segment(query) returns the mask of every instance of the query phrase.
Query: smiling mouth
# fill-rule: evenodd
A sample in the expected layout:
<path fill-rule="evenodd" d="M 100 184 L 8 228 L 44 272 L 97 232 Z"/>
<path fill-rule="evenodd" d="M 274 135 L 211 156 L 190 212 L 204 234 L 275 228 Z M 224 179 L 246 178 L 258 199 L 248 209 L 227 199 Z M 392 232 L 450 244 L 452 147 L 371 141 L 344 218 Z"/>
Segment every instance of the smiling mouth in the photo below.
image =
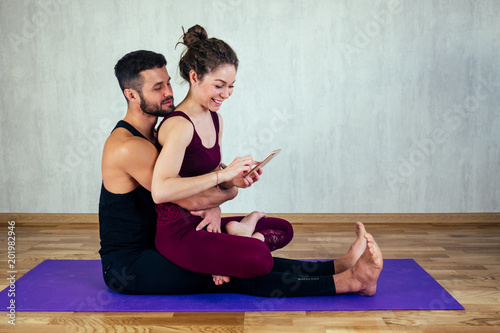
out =
<path fill-rule="evenodd" d="M 217 105 L 221 105 L 223 101 L 224 100 L 219 100 L 221 101 L 212 98 L 212 99 Z"/>

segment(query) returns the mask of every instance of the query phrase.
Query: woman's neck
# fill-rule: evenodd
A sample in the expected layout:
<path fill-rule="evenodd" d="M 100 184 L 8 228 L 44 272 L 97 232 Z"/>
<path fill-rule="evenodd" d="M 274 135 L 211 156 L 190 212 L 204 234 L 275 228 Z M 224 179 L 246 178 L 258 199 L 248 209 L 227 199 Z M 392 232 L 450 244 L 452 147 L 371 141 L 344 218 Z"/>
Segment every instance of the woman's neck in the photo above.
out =
<path fill-rule="evenodd" d="M 185 113 L 192 118 L 197 117 L 207 114 L 205 113 L 209 111 L 210 110 L 204 107 L 203 107 L 201 103 L 197 101 L 195 97 L 190 88 L 190 90 L 187 95 L 181 103 L 177 105 L 175 110 L 184 112 Z"/>

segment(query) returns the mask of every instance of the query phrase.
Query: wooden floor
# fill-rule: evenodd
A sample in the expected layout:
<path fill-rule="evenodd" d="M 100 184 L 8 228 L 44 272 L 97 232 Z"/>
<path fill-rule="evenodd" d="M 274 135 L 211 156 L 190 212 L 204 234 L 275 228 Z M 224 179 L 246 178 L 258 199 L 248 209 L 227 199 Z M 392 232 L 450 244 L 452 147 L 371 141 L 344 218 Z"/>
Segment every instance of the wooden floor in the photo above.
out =
<path fill-rule="evenodd" d="M 465 311 L 374 311 L 352 312 L 262 312 L 214 313 L 128 313 L 16 312 L 16 327 L 9 325 L 6 311 L 1 312 L 0 332 L 170 332 L 179 331 L 202 332 L 332 332 L 355 331 L 382 332 L 500 332 L 500 226 L 499 213 L 489 219 L 469 217 L 465 218 L 461 215 L 430 217 L 426 215 L 409 214 L 405 215 L 392 215 L 362 216 L 368 229 L 375 237 L 383 252 L 385 258 L 413 258 L 460 302 L 465 307 Z M 68 216 L 64 215 L 16 215 L 8 218 L 6 213 L 0 215 L 5 220 L 0 220 L 0 253 L 3 258 L 0 273 L 0 288 L 7 288 L 7 220 L 16 219 L 16 266 L 19 277 L 45 259 L 98 259 L 99 239 L 95 215 Z M 291 244 L 275 253 L 276 256 L 301 259 L 311 258 L 340 257 L 354 239 L 354 222 L 358 219 L 356 215 L 331 216 L 306 214 L 286 215 L 294 225 L 295 237 Z"/>

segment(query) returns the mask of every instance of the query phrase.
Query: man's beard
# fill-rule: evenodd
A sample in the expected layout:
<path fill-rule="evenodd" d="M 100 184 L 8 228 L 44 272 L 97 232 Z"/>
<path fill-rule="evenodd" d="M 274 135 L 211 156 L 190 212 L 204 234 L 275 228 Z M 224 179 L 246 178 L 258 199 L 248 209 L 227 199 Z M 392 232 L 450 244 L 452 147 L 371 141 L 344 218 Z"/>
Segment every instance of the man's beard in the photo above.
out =
<path fill-rule="evenodd" d="M 158 104 L 157 105 L 150 103 L 146 100 L 141 92 L 139 92 L 139 95 L 141 99 L 140 107 L 141 109 L 144 113 L 158 117 L 164 117 L 171 113 L 173 110 L 174 112 L 175 107 L 173 103 L 173 97 L 168 97 L 163 100 Z M 163 110 L 162 105 L 163 103 L 168 101 L 172 99 L 172 103 L 169 107 L 168 110 Z"/>

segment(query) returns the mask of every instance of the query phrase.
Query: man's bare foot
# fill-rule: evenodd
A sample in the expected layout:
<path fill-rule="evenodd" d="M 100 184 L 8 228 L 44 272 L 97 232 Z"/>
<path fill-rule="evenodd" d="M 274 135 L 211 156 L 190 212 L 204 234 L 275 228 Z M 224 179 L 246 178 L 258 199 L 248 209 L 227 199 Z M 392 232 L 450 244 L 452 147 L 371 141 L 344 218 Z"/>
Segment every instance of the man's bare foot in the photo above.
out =
<path fill-rule="evenodd" d="M 225 228 L 228 234 L 247 237 L 251 237 L 254 233 L 255 227 L 258 221 L 262 218 L 267 216 L 267 213 L 254 211 L 250 214 L 242 219 L 240 222 L 236 221 L 232 221 L 226 224 Z"/>
<path fill-rule="evenodd" d="M 365 296 L 373 296 L 376 292 L 378 278 L 383 267 L 383 256 L 378 246 L 370 234 L 366 233 L 365 237 L 367 241 L 367 245 L 366 249 L 353 267 L 345 272 L 333 276 L 337 292 L 337 294 L 354 293 Z"/>
<path fill-rule="evenodd" d="M 348 252 L 342 257 L 334 261 L 335 275 L 345 271 L 354 266 L 365 250 L 367 242 L 365 238 L 366 230 L 362 222 L 356 222 L 356 233 L 357 237 L 351 246 Z"/>
<path fill-rule="evenodd" d="M 230 277 L 229 276 L 213 275 L 213 280 L 216 285 L 221 285 L 230 281 Z"/>

